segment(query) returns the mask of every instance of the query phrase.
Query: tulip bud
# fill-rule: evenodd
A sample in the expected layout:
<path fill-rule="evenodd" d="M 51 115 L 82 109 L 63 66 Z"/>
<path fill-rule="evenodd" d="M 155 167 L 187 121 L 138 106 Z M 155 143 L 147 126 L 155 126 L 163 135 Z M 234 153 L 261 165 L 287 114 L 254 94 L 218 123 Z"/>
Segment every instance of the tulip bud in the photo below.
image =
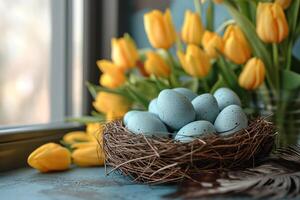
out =
<path fill-rule="evenodd" d="M 32 152 L 29 156 L 27 160 L 28 164 L 32 167 L 40 171 L 40 172 L 59 171 L 68 169 L 71 163 L 71 156 L 69 150 L 57 144 L 53 143 L 48 143 L 41 146 Z"/>
<path fill-rule="evenodd" d="M 63 136 L 63 142 L 67 144 L 70 144 L 80 142 L 86 142 L 91 140 L 90 136 L 85 133 L 86 132 L 80 131 L 73 131 L 68 133 Z"/>
<path fill-rule="evenodd" d="M 169 49 L 174 43 L 176 39 L 176 35 L 175 28 L 173 24 L 171 14 L 169 9 L 168 8 L 164 14 L 160 11 L 158 10 L 154 10 L 144 15 L 144 24 L 146 33 L 148 37 L 150 43 L 154 48 L 158 48 Z"/>
<path fill-rule="evenodd" d="M 278 3 L 283 9 L 287 9 L 290 5 L 292 0 L 276 0 L 275 3 Z"/>
<path fill-rule="evenodd" d="M 96 62 L 99 68 L 103 73 L 101 77 L 100 78 L 100 85 L 101 85 L 108 88 L 116 88 L 122 85 L 126 80 L 126 78 L 122 69 L 111 62 L 107 60 L 100 60 Z"/>
<path fill-rule="evenodd" d="M 213 32 L 207 31 L 205 31 L 205 32 L 202 39 L 202 44 L 205 51 L 211 58 L 216 58 L 218 54 L 217 50 L 221 52 L 223 52 L 224 44 L 223 39 L 217 34 Z"/>
<path fill-rule="evenodd" d="M 265 74 L 265 66 L 263 62 L 258 58 L 251 58 L 246 64 L 244 68 L 239 77 L 239 85 L 244 88 L 248 90 L 253 90 L 257 88 L 264 82 Z"/>
<path fill-rule="evenodd" d="M 288 36 L 289 30 L 288 24 L 283 10 L 281 6 L 277 3 L 259 3 L 257 8 L 256 23 L 256 31 L 258 35 L 261 40 L 267 43 L 279 43 L 283 40 Z"/>
<path fill-rule="evenodd" d="M 190 44 L 192 45 L 188 45 L 187 49 L 186 54 L 181 53 L 183 52 L 178 51 L 177 54 L 180 62 L 184 70 L 190 75 L 195 77 L 199 77 L 201 78 L 207 76 L 210 71 L 211 66 L 209 57 L 202 49 L 195 45 Z"/>
<path fill-rule="evenodd" d="M 113 62 L 118 66 L 119 66 L 124 70 L 128 70 L 126 69 L 132 68 L 136 66 L 136 62 L 138 59 L 138 52 L 135 44 L 133 40 L 128 36 L 124 36 L 124 37 L 118 39 L 114 38 L 112 40 L 112 54 L 111 52 Z"/>
<path fill-rule="evenodd" d="M 225 56 L 237 64 L 242 64 L 246 62 L 250 57 L 251 56 L 251 52 L 249 44 L 243 33 L 240 28 L 236 25 L 229 25 L 226 30 L 224 34 L 224 52 Z"/>
<path fill-rule="evenodd" d="M 200 45 L 204 30 L 201 20 L 201 19 L 198 13 L 194 13 L 188 10 L 188 11 L 185 12 L 185 16 L 183 25 L 181 33 L 182 37 L 182 38 L 185 43 L 192 44 Z"/>
<path fill-rule="evenodd" d="M 169 66 L 161 56 L 154 52 L 147 52 L 147 59 L 145 62 L 145 71 L 149 74 L 153 74 L 157 76 L 164 77 L 166 77 L 170 75 L 171 71 Z"/>
<path fill-rule="evenodd" d="M 88 143 L 80 143 L 76 146 L 72 146 L 74 147 L 78 147 L 72 153 L 72 158 L 74 163 L 79 166 L 83 167 L 94 166 L 100 166 L 104 164 L 104 158 L 105 158 L 103 150 L 101 149 L 99 144 L 96 142 L 92 142 Z"/>
<path fill-rule="evenodd" d="M 115 113 L 116 116 L 122 117 L 129 109 L 131 105 L 129 101 L 124 97 L 120 95 L 115 94 L 106 92 L 99 92 L 96 97 L 95 102 L 94 100 L 93 105 L 97 111 L 108 114 L 108 113 L 112 112 Z"/>

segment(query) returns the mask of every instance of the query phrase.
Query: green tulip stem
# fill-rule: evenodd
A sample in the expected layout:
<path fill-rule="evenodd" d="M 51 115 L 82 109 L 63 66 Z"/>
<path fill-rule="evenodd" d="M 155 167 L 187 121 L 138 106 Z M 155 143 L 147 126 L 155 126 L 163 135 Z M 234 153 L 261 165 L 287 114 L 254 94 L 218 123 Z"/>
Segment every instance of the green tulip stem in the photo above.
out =
<path fill-rule="evenodd" d="M 278 47 L 276 43 L 274 43 L 272 44 L 273 56 L 273 62 L 275 69 L 275 78 L 276 82 L 275 82 L 277 91 L 278 93 L 280 88 L 278 87 L 280 86 L 279 83 L 279 60 L 278 51 Z"/>
<path fill-rule="evenodd" d="M 209 92 L 210 91 L 209 86 L 206 79 L 205 78 L 201 78 L 203 79 L 200 79 L 202 83 L 203 87 L 205 91 L 205 92 Z"/>
<path fill-rule="evenodd" d="M 169 80 L 171 87 L 177 87 L 179 85 L 176 77 L 175 72 L 176 64 L 174 59 L 170 51 L 171 50 L 166 50 L 168 57 L 169 62 L 171 66 L 171 74 L 169 78 Z"/>
<path fill-rule="evenodd" d="M 202 8 L 200 0 L 194 0 L 194 4 L 195 10 L 199 15 L 201 18 L 201 15 L 202 11 L 201 13 Z"/>
<path fill-rule="evenodd" d="M 183 51 L 184 50 L 182 42 L 179 36 L 177 36 L 176 39 L 176 45 L 177 51 Z"/>

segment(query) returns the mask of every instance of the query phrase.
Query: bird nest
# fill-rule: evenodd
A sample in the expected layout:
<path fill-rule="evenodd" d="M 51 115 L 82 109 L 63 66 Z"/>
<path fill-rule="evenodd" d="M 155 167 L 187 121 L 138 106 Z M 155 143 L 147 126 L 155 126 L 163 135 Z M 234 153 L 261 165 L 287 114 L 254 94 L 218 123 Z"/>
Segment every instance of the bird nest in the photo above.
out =
<path fill-rule="evenodd" d="M 103 137 L 103 146 L 106 158 L 106 165 L 111 166 L 112 170 L 106 174 L 108 174 L 116 170 L 127 176 L 131 177 L 134 181 L 144 183 L 155 184 L 177 182 L 186 178 L 190 178 L 193 173 L 203 170 L 214 170 L 239 169 L 254 166 L 256 162 L 264 158 L 271 152 L 274 142 L 276 132 L 272 123 L 260 118 L 252 121 L 247 128 L 228 136 L 223 136 L 211 134 L 188 143 L 182 143 L 170 138 L 155 137 L 155 136 L 150 137 L 142 134 L 134 134 L 124 127 L 121 120 L 110 122 L 105 125 Z"/>

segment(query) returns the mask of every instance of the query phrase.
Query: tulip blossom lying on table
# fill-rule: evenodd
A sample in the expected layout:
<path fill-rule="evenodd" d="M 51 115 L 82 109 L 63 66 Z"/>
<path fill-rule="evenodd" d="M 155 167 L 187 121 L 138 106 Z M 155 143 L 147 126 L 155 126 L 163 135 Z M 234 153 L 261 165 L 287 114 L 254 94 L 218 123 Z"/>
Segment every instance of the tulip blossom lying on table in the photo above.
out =
<path fill-rule="evenodd" d="M 102 141 L 102 126 L 98 123 L 89 123 L 86 128 L 86 132 L 82 131 L 76 131 L 68 133 L 62 138 L 62 144 L 67 147 L 54 143 L 48 143 L 41 146 L 35 150 L 29 155 L 28 160 L 28 164 L 32 167 L 44 173 L 48 172 L 59 171 L 63 171 L 69 169 L 73 162 L 76 166 L 84 167 L 103 166 L 105 158 L 101 147 Z"/>

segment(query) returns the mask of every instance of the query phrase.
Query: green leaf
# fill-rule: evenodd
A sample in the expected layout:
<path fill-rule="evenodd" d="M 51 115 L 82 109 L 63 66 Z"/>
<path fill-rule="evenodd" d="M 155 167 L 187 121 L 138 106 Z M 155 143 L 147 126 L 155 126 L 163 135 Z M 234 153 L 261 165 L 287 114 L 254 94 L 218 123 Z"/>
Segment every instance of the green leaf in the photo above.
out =
<path fill-rule="evenodd" d="M 102 117 L 96 116 L 98 117 L 92 116 L 82 116 L 77 118 L 70 117 L 72 118 L 67 118 L 66 121 L 69 122 L 76 122 L 84 124 L 89 123 L 93 123 L 98 122 L 96 123 L 101 123 L 105 122 L 105 118 L 104 116 Z"/>
<path fill-rule="evenodd" d="M 86 82 L 86 85 L 90 93 L 94 99 L 95 99 L 97 95 L 97 91 L 94 84 L 90 83 L 91 82 Z"/>
<path fill-rule="evenodd" d="M 283 70 L 282 73 L 283 89 L 286 90 L 294 90 L 300 88 L 300 74 L 297 73 L 289 70 Z"/>
<path fill-rule="evenodd" d="M 292 42 L 293 41 L 296 39 L 297 39 L 298 35 L 295 34 L 297 25 L 298 16 L 299 14 L 300 0 L 293 0 L 287 11 L 287 18 L 289 27 L 289 31 Z"/>

